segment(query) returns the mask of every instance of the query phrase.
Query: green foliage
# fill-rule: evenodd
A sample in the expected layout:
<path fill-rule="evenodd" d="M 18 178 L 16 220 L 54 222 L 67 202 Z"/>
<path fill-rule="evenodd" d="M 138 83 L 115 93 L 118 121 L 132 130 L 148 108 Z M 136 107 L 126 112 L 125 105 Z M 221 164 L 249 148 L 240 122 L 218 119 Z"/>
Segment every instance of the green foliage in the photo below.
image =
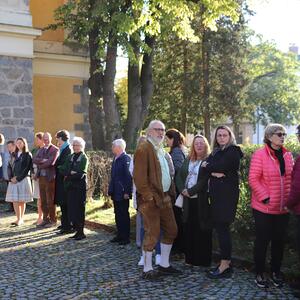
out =
<path fill-rule="evenodd" d="M 267 42 L 262 42 L 252 48 L 249 57 L 249 65 L 253 66 L 249 70 L 252 81 L 249 87 L 248 93 L 246 101 L 251 105 L 255 107 L 257 113 L 256 117 L 264 124 L 271 122 L 281 123 L 289 125 L 294 124 L 300 120 L 300 99 L 299 78 L 300 64 L 296 55 L 289 53 L 284 53 L 277 49 L 274 44 Z"/>

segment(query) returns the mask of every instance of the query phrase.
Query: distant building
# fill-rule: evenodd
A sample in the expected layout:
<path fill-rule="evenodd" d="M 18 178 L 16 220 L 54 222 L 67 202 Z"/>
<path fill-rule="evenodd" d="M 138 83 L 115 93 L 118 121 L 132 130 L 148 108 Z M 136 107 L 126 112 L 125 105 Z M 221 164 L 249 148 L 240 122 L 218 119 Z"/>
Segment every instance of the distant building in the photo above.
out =
<path fill-rule="evenodd" d="M 45 27 L 54 22 L 53 14 L 55 9 L 66 2 L 66 0 L 0 0 L 0 127 L 0 131 L 9 139 L 24 135 L 32 144 L 34 132 L 41 131 L 49 131 L 53 134 L 60 129 L 68 129 L 72 135 L 79 135 L 86 139 L 91 147 L 91 137 L 88 116 L 88 96 L 87 80 L 89 76 L 89 60 L 87 51 L 79 50 L 74 51 L 63 43 L 65 38 L 65 33 L 62 29 L 54 31 L 41 31 Z"/>

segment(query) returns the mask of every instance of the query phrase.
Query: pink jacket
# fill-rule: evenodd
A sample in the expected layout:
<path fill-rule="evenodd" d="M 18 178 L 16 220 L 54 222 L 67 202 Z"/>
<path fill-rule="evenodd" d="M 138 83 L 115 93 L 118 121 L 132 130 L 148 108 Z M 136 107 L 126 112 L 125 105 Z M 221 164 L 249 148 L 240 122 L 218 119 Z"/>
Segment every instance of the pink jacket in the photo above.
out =
<path fill-rule="evenodd" d="M 285 175 L 281 177 L 280 171 L 280 167 L 278 159 L 275 156 L 273 151 L 267 146 L 265 146 L 254 153 L 251 159 L 249 175 L 249 184 L 252 191 L 251 204 L 252 208 L 261 212 L 269 214 L 284 214 L 288 213 L 286 209 L 284 209 L 285 203 L 289 196 L 291 184 L 291 177 L 293 166 L 293 158 L 291 153 L 284 149 L 283 150 L 283 154 L 285 162 Z M 264 204 L 262 201 L 267 198 L 271 198 L 268 204 Z"/>
<path fill-rule="evenodd" d="M 300 156 L 299 156 L 296 161 L 293 170 L 292 177 L 292 181 L 290 194 L 288 199 L 285 203 L 285 205 L 297 215 L 300 215 Z"/>

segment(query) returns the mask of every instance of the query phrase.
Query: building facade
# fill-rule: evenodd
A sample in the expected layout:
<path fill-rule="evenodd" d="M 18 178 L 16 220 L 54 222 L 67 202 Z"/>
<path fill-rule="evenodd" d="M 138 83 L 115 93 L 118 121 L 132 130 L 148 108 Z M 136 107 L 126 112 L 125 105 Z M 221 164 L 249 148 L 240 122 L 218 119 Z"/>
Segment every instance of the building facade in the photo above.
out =
<path fill-rule="evenodd" d="M 6 139 L 13 139 L 19 136 L 25 136 L 31 145 L 35 131 L 48 131 L 53 134 L 60 129 L 70 130 L 72 136 L 77 135 L 87 140 L 87 146 L 91 148 L 91 137 L 88 116 L 88 94 L 87 81 L 89 77 L 89 62 L 87 50 L 74 50 L 64 44 L 65 32 L 61 29 L 55 31 L 43 30 L 47 25 L 54 23 L 54 10 L 65 2 L 65 0 L 0 0 L 0 127 L 0 131 L 5 135 Z"/>

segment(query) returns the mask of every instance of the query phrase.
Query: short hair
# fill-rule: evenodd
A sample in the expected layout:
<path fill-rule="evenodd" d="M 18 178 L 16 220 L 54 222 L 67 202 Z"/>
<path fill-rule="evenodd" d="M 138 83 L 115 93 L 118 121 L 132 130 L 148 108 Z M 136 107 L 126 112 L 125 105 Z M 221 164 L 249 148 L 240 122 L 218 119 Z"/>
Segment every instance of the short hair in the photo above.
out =
<path fill-rule="evenodd" d="M 112 144 L 114 146 L 119 146 L 119 147 L 123 149 L 121 150 L 125 151 L 126 147 L 126 143 L 125 140 L 121 139 L 117 139 L 113 141 Z"/>
<path fill-rule="evenodd" d="M 47 132 L 44 132 L 43 136 L 45 136 L 47 134 L 48 135 L 50 140 L 52 140 L 52 136 L 51 133 Z"/>
<path fill-rule="evenodd" d="M 232 145 L 236 145 L 236 141 L 235 136 L 233 132 L 228 126 L 224 125 L 221 125 L 216 128 L 212 145 L 213 145 L 213 150 L 219 147 L 219 145 L 217 141 L 217 134 L 218 130 L 222 129 L 227 131 L 229 134 L 230 138 L 228 144 L 227 143 L 226 147 Z"/>
<path fill-rule="evenodd" d="M 73 139 L 73 145 L 75 141 L 76 142 L 79 143 L 83 151 L 85 148 L 86 143 L 83 138 L 75 136 Z"/>
<path fill-rule="evenodd" d="M 266 126 L 264 133 L 264 138 L 263 142 L 266 144 L 270 144 L 270 140 L 269 139 L 275 132 L 280 131 L 286 132 L 286 128 L 283 125 L 275 123 L 272 123 Z"/>
<path fill-rule="evenodd" d="M 173 139 L 173 144 L 171 148 L 179 147 L 185 144 L 185 138 L 183 134 L 178 130 L 174 128 L 167 130 L 166 135 L 169 139 Z"/>
<path fill-rule="evenodd" d="M 5 139 L 4 135 L 0 133 L 0 145 L 3 145 L 5 143 Z"/>
<path fill-rule="evenodd" d="M 35 134 L 35 138 L 37 138 L 41 140 L 43 139 L 43 137 L 44 133 L 42 132 L 38 132 Z"/>
<path fill-rule="evenodd" d="M 148 135 L 150 129 L 151 130 L 154 126 L 154 124 L 158 124 L 156 123 L 161 124 L 165 129 L 165 126 L 163 122 L 159 120 L 152 120 L 149 124 L 146 131 Z"/>
<path fill-rule="evenodd" d="M 65 142 L 69 140 L 70 138 L 70 133 L 66 130 L 61 130 L 57 132 L 55 136 L 57 138 L 61 138 L 63 142 L 64 141 Z"/>
<path fill-rule="evenodd" d="M 197 156 L 196 152 L 194 148 L 194 144 L 196 139 L 199 138 L 203 139 L 205 144 L 205 152 L 203 156 L 202 158 L 201 156 L 201 160 L 203 160 L 207 158 L 211 151 L 210 150 L 210 146 L 208 141 L 206 137 L 202 135 L 195 135 L 193 139 L 190 150 L 189 157 L 191 161 L 195 161 L 197 160 Z"/>
<path fill-rule="evenodd" d="M 12 140 L 8 140 L 6 143 L 6 145 L 13 144 L 14 146 L 15 143 L 16 142 Z"/>
<path fill-rule="evenodd" d="M 297 131 L 296 134 L 299 135 L 300 135 L 300 124 L 296 127 Z"/>
<path fill-rule="evenodd" d="M 27 141 L 24 137 L 19 137 L 15 140 L 17 141 L 19 140 L 23 142 L 24 143 L 24 147 L 22 151 L 23 153 L 28 152 L 29 152 L 29 149 Z M 18 151 L 16 148 L 16 152 Z"/>

